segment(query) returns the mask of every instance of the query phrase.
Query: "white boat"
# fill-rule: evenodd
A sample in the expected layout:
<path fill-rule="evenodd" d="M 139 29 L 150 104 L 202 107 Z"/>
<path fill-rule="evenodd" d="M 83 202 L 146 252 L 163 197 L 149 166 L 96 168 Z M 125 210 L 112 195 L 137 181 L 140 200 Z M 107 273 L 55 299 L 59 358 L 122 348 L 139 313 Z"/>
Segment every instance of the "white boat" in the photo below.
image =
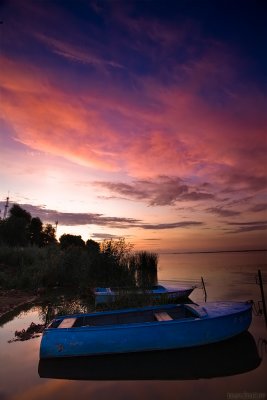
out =
<path fill-rule="evenodd" d="M 157 299 L 163 297 L 167 299 L 176 299 L 187 298 L 197 286 L 181 285 L 178 287 L 165 286 L 159 285 L 155 285 L 150 288 L 146 289 L 119 288 L 103 287 L 98 287 L 94 289 L 94 293 L 96 305 L 97 304 L 114 302 L 119 298 L 125 295 L 141 296 L 142 295 L 149 295 Z"/>

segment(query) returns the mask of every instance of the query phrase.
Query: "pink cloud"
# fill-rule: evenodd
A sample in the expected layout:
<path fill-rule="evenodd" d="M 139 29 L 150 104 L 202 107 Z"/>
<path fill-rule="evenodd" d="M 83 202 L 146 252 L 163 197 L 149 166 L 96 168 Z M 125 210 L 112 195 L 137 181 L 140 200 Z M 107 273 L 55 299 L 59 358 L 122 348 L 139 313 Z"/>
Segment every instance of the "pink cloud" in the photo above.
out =
<path fill-rule="evenodd" d="M 85 77 L 84 87 L 77 93 L 73 87 L 66 90 L 66 85 L 56 71 L 44 73 L 39 68 L 7 59 L 2 59 L 1 85 L 5 94 L 3 105 L 3 119 L 12 126 L 18 140 L 32 148 L 54 154 L 58 154 L 81 164 L 112 171 L 122 170 L 132 176 L 141 178 L 163 174 L 187 178 L 193 175 L 200 178 L 213 181 L 215 175 L 217 184 L 236 184 L 235 176 L 240 176 L 245 164 L 250 176 L 260 179 L 265 175 L 266 135 L 266 119 L 264 115 L 265 100 L 262 94 L 252 88 L 239 87 L 235 92 L 225 89 L 222 94 L 225 104 L 217 105 L 207 101 L 200 93 L 206 83 L 210 87 L 220 80 L 222 87 L 234 77 L 231 66 L 233 62 L 229 54 L 229 67 L 220 70 L 220 61 L 210 52 L 205 59 L 191 64 L 184 73 L 187 77 L 186 84 L 174 84 L 169 87 L 150 78 L 133 78 L 140 89 L 130 94 L 122 86 L 111 83 L 104 88 Z M 174 83 L 178 80 L 178 74 L 186 68 L 182 65 L 174 77 Z M 72 51 L 69 47 L 64 52 L 64 57 Z M 76 52 L 74 58 L 86 56 Z M 60 42 L 56 47 L 62 49 L 64 44 Z M 253 108 L 250 104 L 253 97 Z"/>
<path fill-rule="evenodd" d="M 177 177 L 160 176 L 150 180 L 149 179 L 143 180 L 133 181 L 132 184 L 127 184 L 119 182 L 94 182 L 94 185 L 104 188 L 121 198 L 138 201 L 145 201 L 152 206 L 167 206 L 176 204 L 178 202 L 198 201 L 205 200 L 205 201 L 215 198 L 212 194 L 203 190 L 203 188 L 190 187 Z"/>
<path fill-rule="evenodd" d="M 221 170 L 222 165 L 226 167 L 230 173 L 232 168 L 234 173 L 246 164 L 249 171 L 261 177 L 265 175 L 266 163 L 265 159 L 267 142 L 266 135 L 267 120 L 265 110 L 266 99 L 259 91 L 251 87 L 239 87 L 235 93 L 222 93 L 222 99 L 225 104 L 219 105 L 209 103 L 199 95 L 201 84 L 197 87 L 195 81 L 191 86 L 189 82 L 186 89 L 173 85 L 170 89 L 156 84 L 151 84 L 149 90 L 152 96 L 156 96 L 164 106 L 160 117 L 156 115 L 158 132 L 150 136 L 151 143 L 144 141 L 144 162 L 147 166 L 147 170 L 155 169 L 170 173 L 165 168 L 164 162 L 168 163 L 169 168 L 184 175 L 187 169 L 189 173 L 204 174 L 214 174 Z M 131 160 L 138 170 L 146 171 L 141 158 Z M 209 74 L 209 69 L 213 69 L 214 65 L 207 63 L 205 73 L 207 81 L 210 85 Z M 141 155 L 142 142 L 134 145 L 139 147 L 138 151 Z M 218 81 L 222 78 L 218 72 Z M 255 107 L 251 106 L 251 99 Z M 146 150 L 150 146 L 151 151 Z M 152 165 L 148 163 L 152 160 Z"/>
<path fill-rule="evenodd" d="M 8 60 L 2 60 L 3 70 L 1 85 L 5 95 L 2 110 L 4 120 L 13 128 L 16 135 L 16 139 L 32 148 L 54 154 L 60 154 L 67 158 L 86 165 L 92 165 L 99 168 L 116 169 L 116 163 L 113 159 L 112 148 L 118 141 L 116 136 L 88 103 L 78 98 L 71 97 L 51 84 L 48 79 L 43 79 L 40 72 L 33 68 L 27 69 L 27 65 L 19 65 Z M 110 151 L 106 147 L 106 142 L 111 145 Z"/>

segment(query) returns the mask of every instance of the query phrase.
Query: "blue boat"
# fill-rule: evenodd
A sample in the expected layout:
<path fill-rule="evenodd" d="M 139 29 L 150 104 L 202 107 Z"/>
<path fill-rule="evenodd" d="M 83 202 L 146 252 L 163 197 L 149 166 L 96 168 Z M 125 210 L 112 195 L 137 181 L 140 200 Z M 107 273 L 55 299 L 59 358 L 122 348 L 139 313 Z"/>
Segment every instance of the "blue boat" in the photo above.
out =
<path fill-rule="evenodd" d="M 252 317 L 252 306 L 250 302 L 212 302 L 201 304 L 172 304 L 92 313 L 61 316 L 53 320 L 51 324 L 44 330 L 40 347 L 40 358 L 70 357 L 138 352 L 184 348 L 219 342 L 228 339 L 245 331 L 249 328 Z"/>
<path fill-rule="evenodd" d="M 158 299 L 165 298 L 168 300 L 188 298 L 189 296 L 196 287 L 191 285 L 168 286 L 159 285 L 155 285 L 150 288 L 145 288 L 143 289 L 139 288 L 135 289 L 131 288 L 123 288 L 101 287 L 97 287 L 93 290 L 96 304 L 109 303 L 114 302 L 121 297 L 125 295 L 130 296 L 140 296 L 149 295 L 154 299 Z"/>
<path fill-rule="evenodd" d="M 77 380 L 158 380 L 191 380 L 198 379 L 230 376 L 245 373 L 256 369 L 261 363 L 261 359 L 258 352 L 257 345 L 252 335 L 248 332 L 244 332 L 239 335 L 221 342 L 196 347 L 157 351 L 126 353 L 128 354 L 99 355 L 84 357 L 71 357 L 44 359 L 39 360 L 38 371 L 41 378 Z"/>

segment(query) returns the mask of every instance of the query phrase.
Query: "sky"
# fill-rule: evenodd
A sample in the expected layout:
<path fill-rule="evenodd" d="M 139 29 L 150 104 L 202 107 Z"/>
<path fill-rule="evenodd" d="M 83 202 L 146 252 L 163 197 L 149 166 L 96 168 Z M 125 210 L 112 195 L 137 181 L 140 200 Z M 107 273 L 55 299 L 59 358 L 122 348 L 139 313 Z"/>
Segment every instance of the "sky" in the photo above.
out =
<path fill-rule="evenodd" d="M 42 0 L 28 1 L 3 0 L 0 6 L 0 144 L 1 152 L 0 185 L 0 214 L 3 219 L 5 199 L 9 196 L 11 205 L 17 203 L 47 224 L 58 221 L 57 236 L 68 233 L 99 241 L 105 239 L 122 237 L 135 245 L 135 249 L 162 252 L 238 250 L 267 248 L 267 78 L 267 2 L 260 0 L 174 0 L 104 0 Z"/>

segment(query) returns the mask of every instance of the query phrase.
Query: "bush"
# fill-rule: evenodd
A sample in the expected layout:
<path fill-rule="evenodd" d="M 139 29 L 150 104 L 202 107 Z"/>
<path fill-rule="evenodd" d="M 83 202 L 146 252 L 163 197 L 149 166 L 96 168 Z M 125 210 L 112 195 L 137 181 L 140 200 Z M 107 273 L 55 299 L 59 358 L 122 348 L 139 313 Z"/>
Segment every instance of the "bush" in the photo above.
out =
<path fill-rule="evenodd" d="M 158 258 L 157 254 L 145 252 L 133 253 L 131 251 L 132 245 L 126 243 L 124 239 L 120 239 L 117 241 L 104 241 L 100 251 L 98 246 L 91 242 L 85 246 L 72 246 L 62 249 L 57 245 L 50 245 L 43 247 L 18 247 L 0 246 L 0 286 L 7 288 L 30 289 L 36 289 L 40 287 L 52 287 L 56 286 L 67 287 L 73 287 L 84 289 L 95 286 L 140 287 L 146 287 L 151 286 L 157 283 L 157 264 Z"/>

